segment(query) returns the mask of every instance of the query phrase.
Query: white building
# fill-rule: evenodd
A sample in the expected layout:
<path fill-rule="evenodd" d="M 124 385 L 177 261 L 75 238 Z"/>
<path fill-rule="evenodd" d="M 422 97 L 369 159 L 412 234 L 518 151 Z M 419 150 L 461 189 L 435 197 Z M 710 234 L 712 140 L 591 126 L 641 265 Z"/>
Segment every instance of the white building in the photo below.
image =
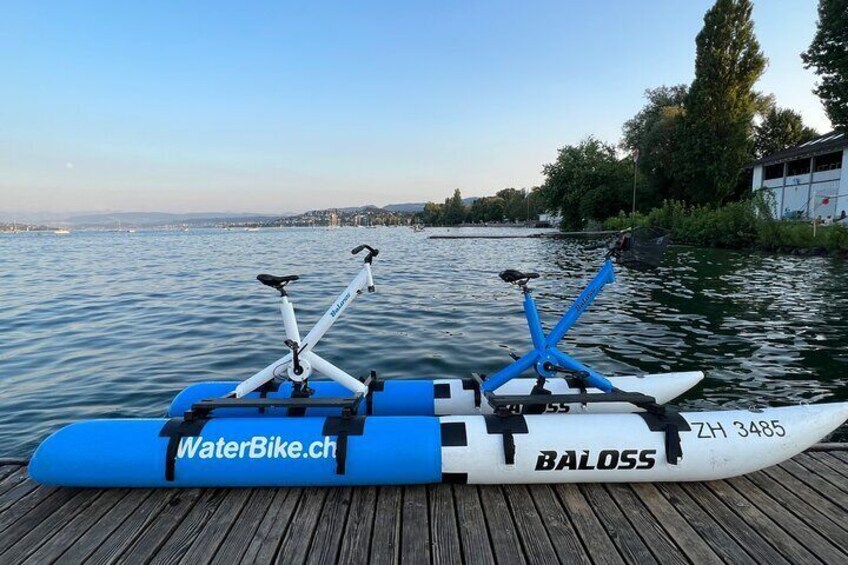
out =
<path fill-rule="evenodd" d="M 831 132 L 792 148 L 765 157 L 751 164 L 753 171 L 752 190 L 766 190 L 770 192 L 774 203 L 774 213 L 776 218 L 790 217 L 810 219 L 817 217 L 826 218 L 839 218 L 844 210 L 848 215 L 848 133 Z"/>

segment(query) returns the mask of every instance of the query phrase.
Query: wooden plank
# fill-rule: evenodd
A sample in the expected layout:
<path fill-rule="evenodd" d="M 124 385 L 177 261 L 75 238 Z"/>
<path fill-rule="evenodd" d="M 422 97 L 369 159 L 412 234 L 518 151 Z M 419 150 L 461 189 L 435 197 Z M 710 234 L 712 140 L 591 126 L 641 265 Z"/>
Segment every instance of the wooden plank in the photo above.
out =
<path fill-rule="evenodd" d="M 307 560 L 307 564 L 334 564 L 338 562 L 337 558 L 341 543 L 341 536 L 344 531 L 348 516 L 352 494 L 352 489 L 347 487 L 331 489 L 321 513 Z"/>
<path fill-rule="evenodd" d="M 842 461 L 848 464 L 848 450 L 833 450 L 828 452 L 829 455 Z"/>
<path fill-rule="evenodd" d="M 484 514 L 476 485 L 464 485 L 458 484 L 453 486 L 459 530 L 459 534 L 463 557 L 463 562 L 467 565 L 485 565 L 495 562 L 493 556 Z"/>
<path fill-rule="evenodd" d="M 575 529 L 579 534 L 593 561 L 600 564 L 618 564 L 624 562 L 615 545 L 612 541 L 580 491 L 576 484 L 561 484 L 554 487 L 562 505 L 574 524 Z"/>
<path fill-rule="evenodd" d="M 38 486 L 38 487 L 14 503 L 14 505 L 0 513 L 0 534 L 18 519 L 30 511 L 47 498 L 57 492 L 58 488 L 47 486 Z"/>
<path fill-rule="evenodd" d="M 813 453 L 808 453 L 809 456 L 825 465 L 840 475 L 846 480 L 848 480 L 848 466 L 840 459 L 834 457 L 832 453 L 826 452 L 817 452 Z"/>
<path fill-rule="evenodd" d="M 848 497 L 848 481 L 842 475 L 813 457 L 813 454 L 801 453 L 792 460 L 801 465 L 817 476 L 821 477 L 829 482 L 843 493 L 844 497 Z"/>
<path fill-rule="evenodd" d="M 773 546 L 788 560 L 795 563 L 811 563 L 816 562 L 815 557 L 805 548 L 785 532 L 763 512 L 738 492 L 727 481 L 713 481 L 705 483 L 712 492 L 730 508 L 734 510 L 750 529 L 754 530 Z"/>
<path fill-rule="evenodd" d="M 0 497 L 0 513 L 1 513 L 9 508 L 21 499 L 36 489 L 38 485 L 29 479 L 24 479 L 5 491 Z"/>
<path fill-rule="evenodd" d="M 839 525 L 843 526 L 848 525 L 848 512 L 844 509 L 835 504 L 829 499 L 823 496 L 808 485 L 789 473 L 784 468 L 777 466 L 773 466 L 758 472 L 764 474 L 771 478 L 786 489 L 813 506 Z"/>
<path fill-rule="evenodd" d="M 688 563 L 680 549 L 675 544 L 655 518 L 639 500 L 627 484 L 611 483 L 604 486 L 610 494 L 624 515 L 643 539 L 658 561 L 664 564 L 674 564 L 683 565 Z"/>
<path fill-rule="evenodd" d="M 267 513 L 260 523 L 242 558 L 242 564 L 262 563 L 263 564 L 273 562 L 281 542 L 289 527 L 304 490 L 300 488 L 291 489 L 278 489 L 275 493 Z"/>
<path fill-rule="evenodd" d="M 354 490 L 352 498 L 347 522 L 342 540 L 338 561 L 341 565 L 350 565 L 368 562 L 377 500 L 377 487 L 362 487 Z"/>
<path fill-rule="evenodd" d="M 828 515 L 821 507 L 828 502 L 818 495 L 806 500 L 767 474 L 760 471 L 745 476 L 745 477 L 807 524 L 824 535 L 839 547 L 848 547 L 848 530 L 844 526 L 848 517 L 848 513 L 837 508 L 837 513 Z"/>
<path fill-rule="evenodd" d="M 350 565 L 354 563 L 367 563 L 371 548 L 371 533 L 373 529 L 377 503 L 377 487 L 361 487 L 354 490 L 350 503 L 350 508 L 342 537 L 342 545 L 339 551 L 339 563 L 343 565 Z"/>
<path fill-rule="evenodd" d="M 5 464 L 0 466 L 0 481 L 1 481 L 11 474 L 13 473 L 22 467 L 22 465 L 12 464 Z"/>
<path fill-rule="evenodd" d="M 780 565 L 789 563 L 778 550 L 768 542 L 747 522 L 729 507 L 702 483 L 688 483 L 682 487 L 689 496 L 711 517 L 722 526 L 727 533 L 744 549 L 755 559 L 771 564 Z"/>
<path fill-rule="evenodd" d="M 138 507 L 125 518 L 117 523 L 116 528 L 109 533 L 108 537 L 92 550 L 86 540 L 82 538 L 73 544 L 61 557 L 60 561 L 64 563 L 80 563 L 84 561 L 89 564 L 105 565 L 115 562 L 120 556 L 145 529 L 154 520 L 167 519 L 167 514 L 163 514 L 168 508 L 193 503 L 200 494 L 198 488 L 187 491 L 156 489 L 151 492 Z M 104 523 L 111 517 L 107 514 L 99 523 Z M 105 523 L 102 527 L 107 527 L 109 523 Z"/>
<path fill-rule="evenodd" d="M 502 488 L 512 512 L 516 530 L 520 540 L 528 563 L 554 563 L 558 561 L 556 553 L 530 494 L 525 485 L 508 485 Z"/>
<path fill-rule="evenodd" d="M 188 493 L 184 491 L 170 500 L 164 511 L 155 517 L 134 540 L 124 552 L 109 559 L 109 563 L 146 563 L 150 561 L 178 528 L 191 516 L 195 508 L 200 507 L 201 511 L 209 505 L 211 499 L 218 495 L 215 489 L 206 489 L 202 490 L 192 489 Z M 101 558 L 98 551 L 95 556 Z M 196 522 L 196 517 L 189 520 Z"/>
<path fill-rule="evenodd" d="M 495 559 L 500 564 L 526 563 L 513 519 L 502 490 L 500 486 L 482 485 L 478 489 L 483 507 Z"/>
<path fill-rule="evenodd" d="M 603 525 L 610 538 L 617 548 L 624 561 L 628 563 L 656 563 L 656 559 L 622 513 L 603 486 L 599 484 L 586 484 L 579 487 L 582 493 L 595 512 L 596 516 Z"/>
<path fill-rule="evenodd" d="M 549 485 L 534 485 L 528 487 L 529 491 L 549 539 L 555 550 L 560 562 L 565 563 L 583 563 L 588 565 L 592 563 L 566 513 L 560 504 L 556 495 Z M 484 512 L 489 511 L 485 507 Z"/>
<path fill-rule="evenodd" d="M 190 510 L 158 545 L 138 554 L 134 546 L 131 562 L 147 561 L 149 559 L 151 563 L 162 564 L 179 563 L 183 557 L 200 534 L 208 520 L 214 515 L 218 507 L 225 498 L 227 493 L 227 489 L 207 489 Z"/>
<path fill-rule="evenodd" d="M 422 485 L 404 487 L 402 495 L 400 550 L 400 560 L 405 565 L 422 565 L 430 563 L 430 532 L 428 514 L 428 504 L 426 487 Z M 374 536 L 372 540 L 372 561 L 376 563 L 397 563 L 397 545 L 385 544 L 378 537 L 386 526 L 391 526 L 385 523 L 386 511 L 381 508 L 386 489 L 382 487 L 378 499 L 378 508 L 375 520 Z"/>
<path fill-rule="evenodd" d="M 784 469 L 797 478 L 811 487 L 823 496 L 832 502 L 845 510 L 848 510 L 848 495 L 843 491 L 835 486 L 830 482 L 814 473 L 794 460 L 789 460 L 780 464 L 780 467 Z"/>
<path fill-rule="evenodd" d="M 179 558 L 178 562 L 193 565 L 199 563 L 210 563 L 219 547 L 228 534 L 233 525 L 239 518 L 253 492 L 253 489 L 243 488 L 227 489 L 224 497 L 196 534 L 193 540 L 188 535 L 182 540 L 191 544 L 183 555 Z"/>
<path fill-rule="evenodd" d="M 432 543 L 432 561 L 434 565 L 460 563 L 462 558 L 460 546 L 458 529 L 452 491 L 450 484 L 437 484 L 428 487 L 429 503 L 430 530 Z"/>
<path fill-rule="evenodd" d="M 93 525 L 97 523 L 103 516 L 120 506 L 130 493 L 129 489 L 109 489 L 99 496 L 96 502 L 77 515 L 70 521 L 62 525 L 34 552 L 30 547 L 15 554 L 15 550 L 26 543 L 26 539 L 22 540 L 9 551 L 5 557 L 16 563 L 28 563 L 34 565 L 45 563 L 51 563 L 57 559 L 72 545 L 79 539 L 89 532 Z M 133 508 L 139 504 L 139 500 L 129 502 Z"/>
<path fill-rule="evenodd" d="M 297 510 L 284 537 L 279 551 L 276 557 L 276 563 L 287 565 L 305 562 L 316 526 L 329 488 L 305 488 Z"/>
<path fill-rule="evenodd" d="M 698 564 L 707 563 L 721 563 L 722 561 L 712 549 L 692 528 L 677 511 L 653 485 L 645 483 L 631 485 L 632 489 L 670 536 L 683 551 L 691 561 Z"/>
<path fill-rule="evenodd" d="M 38 540 L 38 534 L 42 534 L 40 539 L 42 543 L 46 537 L 89 505 L 99 495 L 101 491 L 85 491 L 60 489 L 16 521 L 0 535 L 0 562 L 4 561 L 2 554 L 19 541 L 28 536 L 30 540 Z M 39 541 L 32 542 L 41 545 Z"/>
<path fill-rule="evenodd" d="M 0 495 L 2 495 L 28 479 L 27 471 L 25 467 L 19 467 L 1 481 L 0 482 Z M 35 484 L 30 481 L 27 481 L 31 484 Z"/>
<path fill-rule="evenodd" d="M 260 488 L 253 491 L 238 519 L 224 538 L 217 550 L 212 560 L 213 563 L 221 563 L 227 565 L 240 562 L 248 546 L 261 522 L 265 516 L 274 497 L 275 489 L 267 488 Z"/>
<path fill-rule="evenodd" d="M 808 527 L 790 511 L 745 477 L 736 477 L 727 480 L 734 488 L 783 529 L 786 533 L 794 538 L 814 555 L 828 563 L 848 563 L 848 554 L 842 552 L 828 540 L 823 537 L 814 529 Z"/>
<path fill-rule="evenodd" d="M 755 560 L 733 539 L 711 515 L 711 506 L 703 507 L 698 504 L 681 485 L 673 483 L 656 483 L 656 487 L 669 502 L 720 557 L 727 562 L 734 563 L 756 564 Z M 712 503 L 718 506 L 723 504 L 715 499 Z M 784 562 L 778 557 L 776 563 Z"/>

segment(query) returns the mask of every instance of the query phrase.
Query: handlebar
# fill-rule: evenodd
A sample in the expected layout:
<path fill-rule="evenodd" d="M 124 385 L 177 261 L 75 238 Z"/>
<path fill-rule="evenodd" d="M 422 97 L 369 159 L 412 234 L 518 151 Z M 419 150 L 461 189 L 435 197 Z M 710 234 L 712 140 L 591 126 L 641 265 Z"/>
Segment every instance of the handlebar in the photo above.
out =
<path fill-rule="evenodd" d="M 374 257 L 378 256 L 379 250 L 372 247 L 366 244 L 361 244 L 353 249 L 351 252 L 354 256 L 366 249 L 368 250 L 368 253 L 364 260 L 365 263 L 371 264 Z"/>

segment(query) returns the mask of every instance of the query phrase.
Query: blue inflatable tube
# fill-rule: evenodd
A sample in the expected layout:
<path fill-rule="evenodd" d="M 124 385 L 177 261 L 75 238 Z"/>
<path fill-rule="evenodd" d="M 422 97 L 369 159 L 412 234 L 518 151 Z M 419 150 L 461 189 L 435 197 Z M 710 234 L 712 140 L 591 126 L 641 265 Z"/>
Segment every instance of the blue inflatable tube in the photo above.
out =
<path fill-rule="evenodd" d="M 434 380 L 406 380 L 396 379 L 377 382 L 378 386 L 371 392 L 369 400 L 363 403 L 363 414 L 387 416 L 436 416 L 435 405 L 436 390 Z M 232 393 L 236 382 L 203 382 L 188 386 L 173 399 L 168 411 L 168 417 L 181 417 L 194 403 L 204 399 L 219 398 Z M 314 398 L 349 397 L 353 394 L 338 383 L 331 381 L 313 381 L 309 386 L 315 390 Z M 235 417 L 248 417 L 260 415 L 257 408 L 228 408 L 218 410 L 218 416 Z M 264 393 L 265 398 L 291 398 L 292 383 L 287 381 L 279 384 L 279 389 Z M 306 411 L 307 416 L 330 416 L 340 414 L 339 408 L 311 408 Z M 271 416 L 286 416 L 287 408 L 267 408 L 264 413 Z M 260 398 L 260 392 L 253 392 L 245 398 Z"/>
<path fill-rule="evenodd" d="M 340 418 L 303 417 L 299 418 L 213 418 L 207 421 L 190 423 L 182 420 L 96 420 L 71 424 L 48 437 L 34 453 L 29 466 L 30 476 L 40 484 L 79 487 L 207 487 L 326 486 L 409 484 L 439 482 L 442 477 L 441 445 L 439 419 L 430 417 Z M 172 465 L 169 478 L 169 445 L 174 431 L 181 427 L 183 433 L 176 440 L 170 458 Z M 339 433 L 346 425 L 345 439 L 341 442 Z M 342 472 L 338 467 L 340 458 L 344 460 Z"/>

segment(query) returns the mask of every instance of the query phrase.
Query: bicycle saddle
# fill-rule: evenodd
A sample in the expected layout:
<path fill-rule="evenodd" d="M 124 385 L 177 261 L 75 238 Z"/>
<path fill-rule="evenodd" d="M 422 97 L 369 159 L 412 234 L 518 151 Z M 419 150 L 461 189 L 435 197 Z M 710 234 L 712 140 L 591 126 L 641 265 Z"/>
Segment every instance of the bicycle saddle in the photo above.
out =
<path fill-rule="evenodd" d="M 300 279 L 298 275 L 292 275 L 278 276 L 267 274 L 259 274 L 256 278 L 258 281 L 265 285 L 279 290 L 280 289 L 290 282 Z"/>
<path fill-rule="evenodd" d="M 534 272 L 528 273 L 524 273 L 513 269 L 509 269 L 500 273 L 499 276 L 503 281 L 511 284 L 515 284 L 521 281 L 525 282 L 531 279 L 539 278 L 539 274 Z"/>

